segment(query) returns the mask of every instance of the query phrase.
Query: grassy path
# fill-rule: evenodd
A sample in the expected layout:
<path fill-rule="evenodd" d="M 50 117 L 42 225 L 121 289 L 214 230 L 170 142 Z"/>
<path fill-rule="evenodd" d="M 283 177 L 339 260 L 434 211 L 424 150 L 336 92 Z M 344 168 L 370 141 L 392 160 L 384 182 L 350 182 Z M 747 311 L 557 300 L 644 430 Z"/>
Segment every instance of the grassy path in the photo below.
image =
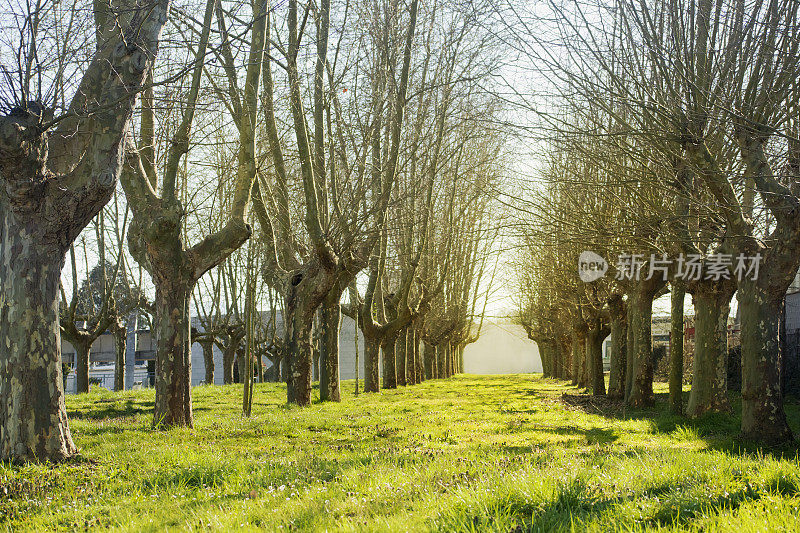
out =
<path fill-rule="evenodd" d="M 283 385 L 257 384 L 252 419 L 240 418 L 240 386 L 194 388 L 195 430 L 151 431 L 152 390 L 117 393 L 96 392 L 68 399 L 68 411 L 82 460 L 59 466 L 0 467 L 0 529 L 25 530 L 92 528 L 131 530 L 226 530 L 503 531 L 673 529 L 763 531 L 800 531 L 800 469 L 796 448 L 760 452 L 736 441 L 738 421 L 732 416 L 714 416 L 693 422 L 663 414 L 664 400 L 652 411 L 627 412 L 619 405 L 579 395 L 575 388 L 533 376 L 462 377 L 358 397 L 346 394 L 342 404 L 317 404 L 309 409 L 285 408 Z M 800 409 L 793 405 L 787 408 L 793 428 L 800 431 Z"/>

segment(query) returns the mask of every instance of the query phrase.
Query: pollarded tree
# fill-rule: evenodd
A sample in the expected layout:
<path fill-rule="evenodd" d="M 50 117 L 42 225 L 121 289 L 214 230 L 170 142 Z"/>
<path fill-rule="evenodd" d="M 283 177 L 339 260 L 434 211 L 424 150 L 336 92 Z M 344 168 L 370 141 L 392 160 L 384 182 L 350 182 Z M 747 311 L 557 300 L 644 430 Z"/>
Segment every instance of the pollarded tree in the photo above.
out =
<path fill-rule="evenodd" d="M 243 97 L 233 107 L 233 120 L 239 134 L 238 163 L 227 221 L 219 230 L 206 236 L 199 242 L 189 247 L 184 243 L 184 218 L 187 212 L 179 199 L 178 190 L 180 163 L 189 150 L 191 126 L 194 118 L 214 11 L 223 29 L 222 12 L 215 0 L 208 0 L 195 56 L 189 90 L 180 122 L 170 142 L 161 181 L 151 152 L 154 145 L 154 111 L 150 97 L 143 106 L 138 150 L 131 144 L 123 180 L 126 196 L 134 214 L 129 233 L 129 247 L 132 255 L 150 274 L 156 289 L 155 314 L 157 341 L 156 370 L 156 396 L 153 422 L 155 426 L 192 426 L 191 386 L 191 337 L 190 308 L 191 294 L 199 278 L 226 258 L 251 236 L 251 228 L 246 222 L 246 215 L 256 171 L 255 152 L 255 127 L 258 89 L 265 46 L 267 0 L 253 2 L 252 34 Z M 231 95 L 238 95 L 232 88 Z M 226 38 L 223 31 L 223 47 Z"/>
<path fill-rule="evenodd" d="M 52 105 L 39 99 L 48 92 L 45 86 L 32 91 L 31 84 L 56 77 L 56 83 L 69 86 L 64 77 L 69 71 L 45 72 L 36 49 L 54 35 L 56 40 L 66 33 L 36 34 L 41 25 L 27 25 L 34 33 L 24 36 L 18 57 L 24 57 L 28 65 L 20 69 L 22 83 L 17 103 L 6 102 L 7 115 L 0 119 L 0 172 L 3 184 L 0 200 L 0 215 L 3 219 L 0 237 L 0 282 L 4 296 L 0 313 L 0 342 L 9 349 L 0 354 L 0 460 L 23 461 L 61 461 L 77 453 L 68 425 L 64 401 L 58 316 L 60 275 L 68 248 L 84 227 L 111 198 L 122 167 L 124 138 L 129 127 L 137 96 L 154 61 L 162 28 L 168 19 L 169 0 L 140 3 L 113 1 L 95 10 L 96 46 L 69 105 L 55 120 Z M 31 6 L 28 11 L 44 19 L 58 17 L 58 13 Z M 60 87 L 52 93 L 61 96 Z"/>

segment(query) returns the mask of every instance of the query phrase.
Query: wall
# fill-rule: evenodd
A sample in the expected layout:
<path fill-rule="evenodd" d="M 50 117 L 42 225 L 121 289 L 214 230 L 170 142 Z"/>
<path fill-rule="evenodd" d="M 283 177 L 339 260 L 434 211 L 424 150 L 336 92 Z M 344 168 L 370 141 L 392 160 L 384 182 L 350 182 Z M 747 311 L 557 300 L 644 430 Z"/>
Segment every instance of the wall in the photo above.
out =
<path fill-rule="evenodd" d="M 476 342 L 466 346 L 464 353 L 464 373 L 481 374 L 500 374 L 542 372 L 542 366 L 541 361 L 536 343 L 530 340 L 521 326 L 505 322 L 484 322 L 480 337 Z"/>

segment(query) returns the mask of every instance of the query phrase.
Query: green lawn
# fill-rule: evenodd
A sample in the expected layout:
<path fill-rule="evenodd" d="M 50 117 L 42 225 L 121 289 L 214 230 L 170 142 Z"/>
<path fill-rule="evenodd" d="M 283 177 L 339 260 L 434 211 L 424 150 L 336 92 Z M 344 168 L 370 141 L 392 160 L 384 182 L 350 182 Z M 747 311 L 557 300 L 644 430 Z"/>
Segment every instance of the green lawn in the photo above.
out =
<path fill-rule="evenodd" d="M 118 393 L 96 392 L 68 399 L 71 428 L 83 458 L 67 465 L 12 467 L 0 465 L 0 524 L 7 530 L 107 528 L 128 530 L 213 529 L 439 531 L 510 531 L 672 529 L 762 531 L 800 529 L 800 469 L 796 448 L 760 451 L 736 440 L 738 421 L 735 416 L 713 416 L 695 422 L 666 415 L 662 385 L 656 410 L 627 412 L 619 405 L 582 396 L 574 387 L 529 375 L 482 377 L 468 375 L 372 395 L 352 396 L 353 382 L 344 383 L 347 393 L 342 404 L 318 404 L 306 409 L 284 407 L 285 386 L 273 384 L 257 385 L 251 420 L 240 417 L 240 386 L 194 388 L 195 430 L 151 431 L 152 390 Z M 792 429 L 800 431 L 800 408 L 789 405 Z"/>

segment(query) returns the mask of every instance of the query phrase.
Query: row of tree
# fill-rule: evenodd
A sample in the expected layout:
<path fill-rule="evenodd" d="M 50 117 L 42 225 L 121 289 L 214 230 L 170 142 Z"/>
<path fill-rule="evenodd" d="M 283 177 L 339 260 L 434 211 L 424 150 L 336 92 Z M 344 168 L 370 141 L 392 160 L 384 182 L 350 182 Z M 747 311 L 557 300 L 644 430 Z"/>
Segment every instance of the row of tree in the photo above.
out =
<path fill-rule="evenodd" d="M 800 121 L 798 4 L 794 1 L 686 0 L 648 4 L 625 0 L 555 7 L 547 18 L 547 30 L 520 42 L 520 46 L 552 79 L 552 112 L 542 116 L 550 134 L 543 178 L 520 209 L 534 214 L 521 236 L 522 250 L 516 264 L 520 289 L 520 319 L 540 345 L 546 372 L 639 406 L 653 403 L 651 320 L 654 298 L 672 292 L 672 314 L 670 398 L 674 410 L 681 412 L 684 294 L 690 294 L 694 305 L 696 340 L 687 415 L 731 410 L 727 394 L 727 328 L 731 299 L 736 294 L 741 325 L 742 389 L 742 432 L 747 438 L 774 443 L 793 438 L 783 411 L 780 374 L 779 322 L 783 298 L 800 265 Z M 578 278 L 579 256 L 592 250 L 610 262 L 606 276 L 586 284 Z M 603 381 L 601 345 L 611 335 L 609 391 Z"/>
<path fill-rule="evenodd" d="M 192 426 L 191 344 L 199 341 L 206 357 L 206 381 L 213 382 L 213 345 L 223 348 L 225 381 L 231 381 L 236 353 L 245 383 L 244 413 L 249 414 L 255 360 L 266 354 L 287 382 L 288 402 L 310 406 L 313 353 L 319 353 L 321 399 L 340 401 L 338 354 L 341 312 L 355 318 L 365 340 L 365 391 L 378 391 L 381 372 L 385 388 L 459 372 L 464 345 L 476 339 L 475 323 L 489 294 L 484 279 L 493 268 L 495 228 L 489 223 L 505 136 L 496 119 L 502 103 L 486 89 L 498 60 L 478 6 L 394 1 L 285 3 L 208 1 L 171 7 L 168 0 L 138 1 L 115 0 L 67 9 L 60 3 L 37 2 L 13 17 L 20 39 L 12 39 L 14 64 L 4 64 L 6 116 L 0 118 L 0 217 L 0 347 L 0 461 L 62 460 L 76 454 L 65 410 L 60 341 L 62 335 L 76 347 L 79 391 L 88 389 L 89 347 L 104 331 L 116 331 L 119 339 L 130 318 L 149 320 L 157 343 L 154 426 Z M 117 360 L 119 387 L 123 386 L 121 354 Z M 62 283 L 61 272 L 68 256 L 71 266 Z"/>

